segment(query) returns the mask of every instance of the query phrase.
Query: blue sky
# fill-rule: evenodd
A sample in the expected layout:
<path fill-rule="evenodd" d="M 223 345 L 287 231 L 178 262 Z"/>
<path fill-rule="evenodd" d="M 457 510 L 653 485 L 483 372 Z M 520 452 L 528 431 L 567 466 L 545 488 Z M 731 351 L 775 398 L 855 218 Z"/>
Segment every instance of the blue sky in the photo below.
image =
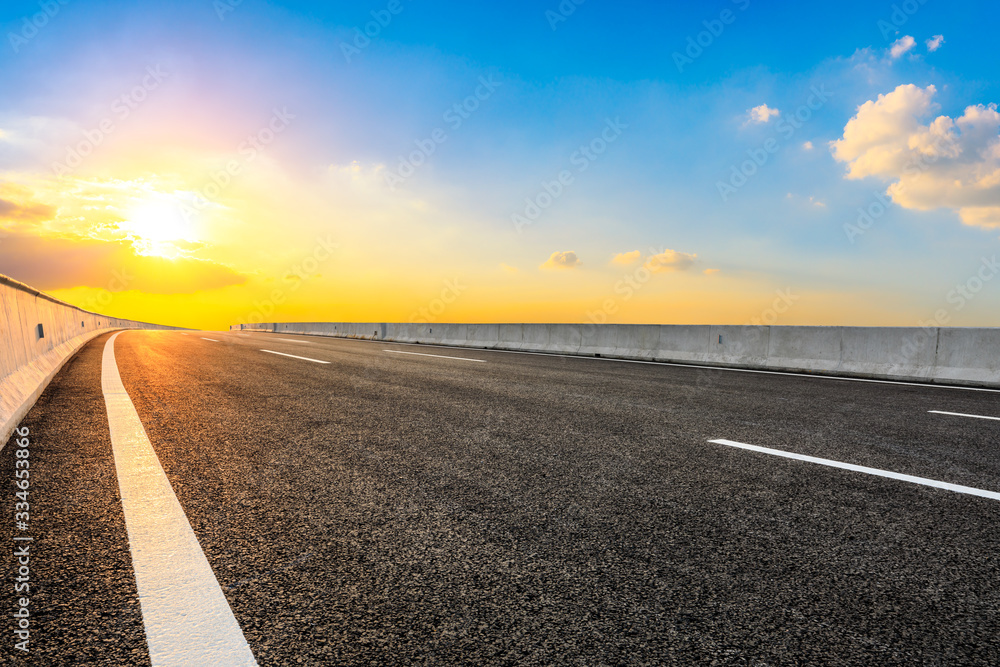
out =
<path fill-rule="evenodd" d="M 944 311 L 949 325 L 996 325 L 1000 297 L 992 273 L 971 299 L 948 299 L 998 250 L 1000 195 L 989 179 L 1000 158 L 989 107 L 1000 100 L 992 39 L 1000 9 L 987 2 L 790 3 L 486 2 L 462 4 L 411 0 L 353 3 L 232 2 L 124 3 L 4 2 L 0 20 L 6 40 L 0 62 L 0 110 L 0 216 L 0 225 L 39 260 L 24 279 L 35 280 L 73 244 L 131 244 L 137 271 L 152 271 L 151 254 L 215 277 L 204 287 L 145 293 L 140 285 L 112 296 L 123 314 L 187 313 L 218 326 L 254 315 L 320 233 L 338 238 L 339 257 L 269 309 L 274 318 L 410 320 L 456 277 L 467 287 L 438 320 L 610 321 L 743 323 L 761 319 L 782 289 L 798 297 L 776 323 L 913 325 Z M 289 125 L 190 225 L 169 229 L 173 214 L 150 215 L 128 186 L 159 202 L 196 193 L 278 109 L 292 115 Z M 52 165 L 109 114 L 111 101 L 133 89 L 150 65 L 169 73 L 70 176 L 54 175 Z M 980 132 L 917 177 L 907 177 L 901 156 L 932 134 L 937 117 L 947 117 L 951 141 Z M 101 271 L 62 272 L 43 287 L 86 305 L 107 291 Z M 112 181 L 126 184 L 104 212 L 76 207 L 70 194 L 104 192 Z M 741 185 L 723 194 L 736 171 L 755 155 L 767 157 Z M 25 24 L 46 5 L 51 15 L 37 34 L 23 40 Z M 378 16 L 385 22 L 366 43 L 353 41 Z M 866 230 L 858 228 L 859 208 L 879 210 Z M 28 269 L 0 253 L 0 272 Z M 645 279 L 631 293 L 618 287 L 637 272 Z M 414 154 L 413 175 L 393 180 Z M 569 181 L 541 207 L 562 173 Z M 520 227 L 534 201 L 540 215 Z M 453 110 L 470 99 L 475 110 Z"/>

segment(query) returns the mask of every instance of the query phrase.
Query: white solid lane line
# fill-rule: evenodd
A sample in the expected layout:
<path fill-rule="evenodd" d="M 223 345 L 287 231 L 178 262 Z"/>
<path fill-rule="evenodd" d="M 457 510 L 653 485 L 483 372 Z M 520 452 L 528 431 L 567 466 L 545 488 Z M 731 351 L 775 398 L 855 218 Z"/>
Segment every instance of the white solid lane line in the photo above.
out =
<path fill-rule="evenodd" d="M 329 364 L 332 362 L 294 355 L 263 349 L 260 351 L 272 354 L 296 359 L 309 361 L 322 364 Z"/>
<path fill-rule="evenodd" d="M 219 342 L 218 340 L 204 337 L 201 337 L 202 340 L 205 340 L 213 342 Z"/>
<path fill-rule="evenodd" d="M 1000 417 L 977 415 L 933 410 L 927 411 L 930 413 L 954 416 L 974 418 L 990 420 L 995 420 L 1000 421 Z"/>
<path fill-rule="evenodd" d="M 473 362 L 486 363 L 485 360 L 469 358 L 456 357 L 423 353 L 419 353 L 393 350 L 383 350 L 384 352 L 398 354 L 402 354 L 418 356 L 434 357 L 438 358 L 458 360 Z"/>
<path fill-rule="evenodd" d="M 778 450 L 722 439 L 716 439 L 709 442 L 768 454 L 862 473 L 943 489 L 959 493 L 968 494 L 1000 501 L 1000 493 L 924 478 L 825 459 Z"/>
<path fill-rule="evenodd" d="M 256 661 L 239 625 L 160 464 L 132 402 L 122 383 L 114 352 L 114 343 L 120 332 L 113 335 L 105 345 L 102 366 L 102 387 L 107 409 L 116 468 L 138 592 L 151 662 L 154 667 L 185 665 L 223 665 L 256 666 Z"/>

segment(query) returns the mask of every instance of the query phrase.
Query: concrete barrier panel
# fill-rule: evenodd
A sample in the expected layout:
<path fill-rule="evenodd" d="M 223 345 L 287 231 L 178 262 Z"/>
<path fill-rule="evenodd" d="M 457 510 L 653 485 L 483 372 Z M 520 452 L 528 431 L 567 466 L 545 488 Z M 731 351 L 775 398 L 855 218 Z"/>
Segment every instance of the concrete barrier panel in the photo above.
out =
<path fill-rule="evenodd" d="M 397 342 L 412 343 L 420 341 L 420 335 L 422 331 L 426 331 L 426 326 L 422 324 L 412 323 L 400 324 L 390 325 L 390 339 Z"/>
<path fill-rule="evenodd" d="M 359 323 L 355 325 L 354 334 L 356 338 L 371 340 L 377 336 L 376 332 L 378 331 L 377 325 L 373 323 Z"/>
<path fill-rule="evenodd" d="M 709 345 L 710 353 L 707 360 L 710 364 L 757 368 L 766 366 L 770 341 L 771 327 L 750 325 L 738 326 L 729 326 L 719 325 L 710 327 Z"/>
<path fill-rule="evenodd" d="M 938 344 L 938 328 L 924 328 L 843 327 L 842 360 L 838 372 L 850 375 L 916 380 L 929 380 L 934 379 Z"/>
<path fill-rule="evenodd" d="M 427 336 L 428 340 L 426 342 L 437 344 L 441 344 L 444 339 L 444 333 L 448 325 L 440 323 L 431 323 L 427 325 Z"/>
<path fill-rule="evenodd" d="M 6 344 L 0 347 L 0 375 L 5 376 L 17 370 L 18 367 L 28 362 L 29 355 L 27 351 L 25 329 L 24 324 L 22 323 L 17 301 L 17 291 L 0 287 L 0 315 L 3 319 L 3 328 L 2 334 Z"/>
<path fill-rule="evenodd" d="M 439 324 L 435 326 L 435 340 L 439 341 L 439 344 L 450 346 L 467 346 L 471 344 L 468 334 L 468 325 L 462 324 Z"/>
<path fill-rule="evenodd" d="M 501 349 L 514 350 L 520 349 L 523 343 L 523 327 L 526 325 L 518 324 L 498 324 L 498 342 L 497 347 Z"/>
<path fill-rule="evenodd" d="M 332 337 L 337 336 L 344 336 L 345 333 L 342 325 L 326 323 L 309 323 L 304 328 L 303 333 L 315 335 L 328 336 Z"/>
<path fill-rule="evenodd" d="M 615 346 L 611 356 L 628 359 L 647 360 L 652 360 L 659 345 L 662 328 L 658 325 L 612 325 L 613 329 L 613 335 L 615 339 Z"/>
<path fill-rule="evenodd" d="M 788 326 L 784 327 L 769 327 L 769 343 L 765 352 L 766 364 L 768 368 L 824 372 L 834 372 L 840 367 L 842 355 L 842 327 L 809 327 Z"/>
<path fill-rule="evenodd" d="M 580 324 L 579 328 L 581 333 L 581 341 L 578 353 L 585 356 L 593 356 L 612 357 L 619 346 L 621 338 L 618 332 L 619 325 Z"/>
<path fill-rule="evenodd" d="M 940 328 L 937 354 L 936 377 L 944 381 L 993 386 L 1000 385 L 1000 329 L 992 328 Z"/>
<path fill-rule="evenodd" d="M 499 338 L 499 325 L 495 324 L 467 324 L 468 339 L 468 343 L 475 347 L 493 348 L 497 345 Z"/>
<path fill-rule="evenodd" d="M 423 344 L 440 344 L 442 337 L 442 325 L 433 323 L 415 323 L 407 326 L 407 331 L 410 332 L 410 342 L 419 342 Z M 398 341 L 402 343 L 407 341 Z"/>
<path fill-rule="evenodd" d="M 711 327 L 707 325 L 660 325 L 660 335 L 652 358 L 658 361 L 667 361 L 701 363 L 707 361 L 710 355 L 709 340 L 711 333 Z"/>
<path fill-rule="evenodd" d="M 555 353 L 568 354 L 578 354 L 581 346 L 582 338 L 582 330 L 579 325 L 571 324 L 545 324 L 540 326 L 544 332 L 543 337 L 546 342 L 542 348 L 531 348 Z"/>
<path fill-rule="evenodd" d="M 550 325 L 531 323 L 521 325 L 521 333 L 522 337 L 519 349 L 525 351 L 548 351 L 552 350 L 549 345 L 549 337 Z"/>

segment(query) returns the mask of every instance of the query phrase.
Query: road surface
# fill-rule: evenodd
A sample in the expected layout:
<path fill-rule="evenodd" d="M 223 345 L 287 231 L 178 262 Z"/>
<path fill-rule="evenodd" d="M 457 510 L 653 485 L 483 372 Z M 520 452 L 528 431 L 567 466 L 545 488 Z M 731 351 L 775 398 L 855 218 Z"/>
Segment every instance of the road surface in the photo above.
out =
<path fill-rule="evenodd" d="M 128 331 L 114 341 L 114 363 L 151 446 L 207 563 L 208 580 L 231 610 L 235 635 L 262 665 L 375 664 L 1000 664 L 1000 396 L 998 392 L 531 354 L 270 334 Z M 175 539 L 158 512 L 145 511 L 111 442 L 104 335 L 85 346 L 57 376 L 23 423 L 30 433 L 31 523 L 25 531 L 13 524 L 16 486 L 6 483 L 2 540 L 30 536 L 31 633 L 28 654 L 14 649 L 17 559 L 6 550 L 8 628 L 0 660 L 12 664 L 151 664 L 146 633 L 184 638 L 184 624 L 147 627 L 136 583 L 150 577 L 166 586 L 186 572 L 183 561 L 140 573 L 150 548 L 173 553 Z M 0 453 L 0 477 L 15 480 L 17 444 L 13 438 Z"/>

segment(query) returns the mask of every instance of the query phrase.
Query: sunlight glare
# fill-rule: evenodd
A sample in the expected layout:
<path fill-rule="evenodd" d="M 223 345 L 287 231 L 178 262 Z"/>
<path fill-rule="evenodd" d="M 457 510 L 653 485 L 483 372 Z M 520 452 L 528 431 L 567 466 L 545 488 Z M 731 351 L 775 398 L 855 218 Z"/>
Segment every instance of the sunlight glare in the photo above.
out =
<path fill-rule="evenodd" d="M 193 220 L 184 215 L 181 207 L 176 201 L 148 200 L 130 209 L 128 218 L 119 225 L 122 230 L 133 237 L 142 254 L 172 257 L 180 254 L 180 250 L 174 242 L 181 241 L 193 242 L 199 239 Z"/>

